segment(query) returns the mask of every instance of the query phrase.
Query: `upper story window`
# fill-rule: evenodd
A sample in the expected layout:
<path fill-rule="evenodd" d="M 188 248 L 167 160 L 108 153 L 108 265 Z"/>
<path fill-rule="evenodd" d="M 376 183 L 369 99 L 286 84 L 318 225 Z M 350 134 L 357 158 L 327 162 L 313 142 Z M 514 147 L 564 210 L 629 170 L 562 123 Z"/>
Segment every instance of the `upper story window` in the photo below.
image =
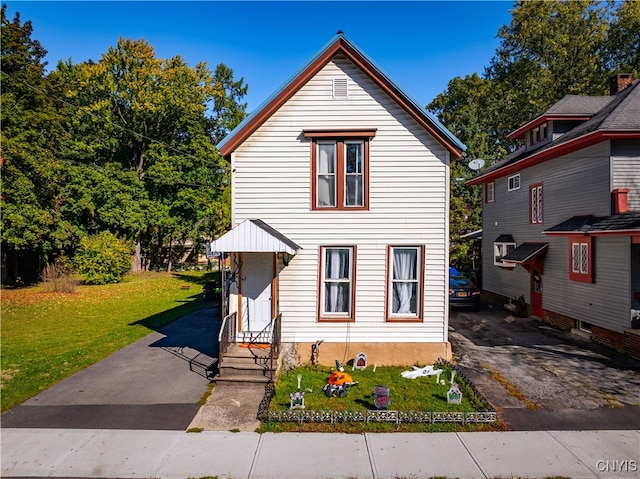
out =
<path fill-rule="evenodd" d="M 485 184 L 485 202 L 490 203 L 495 202 L 495 182 L 490 182 Z"/>
<path fill-rule="evenodd" d="M 424 288 L 423 276 L 424 246 L 390 246 L 388 252 L 387 308 L 387 321 L 422 320 Z"/>
<path fill-rule="evenodd" d="M 530 185 L 530 224 L 542 224 L 544 217 L 543 186 L 542 184 Z"/>
<path fill-rule="evenodd" d="M 321 279 L 319 296 L 320 300 L 319 309 L 319 320 L 332 320 L 349 321 L 353 320 L 355 281 L 355 246 L 346 247 L 320 247 L 321 263 Z"/>
<path fill-rule="evenodd" d="M 530 137 L 530 145 L 534 145 L 543 141 L 547 138 L 548 134 L 548 123 L 544 123 L 539 126 L 531 130 Z"/>
<path fill-rule="evenodd" d="M 515 175 L 511 176 L 508 179 L 508 191 L 511 191 L 516 190 L 520 188 L 520 174 Z"/>
<path fill-rule="evenodd" d="M 304 131 L 305 137 L 311 138 L 312 182 L 311 188 L 312 192 L 311 205 L 313 210 L 368 210 L 369 190 L 369 141 L 375 134 L 375 130 L 357 131 L 334 132 L 328 131 Z"/>

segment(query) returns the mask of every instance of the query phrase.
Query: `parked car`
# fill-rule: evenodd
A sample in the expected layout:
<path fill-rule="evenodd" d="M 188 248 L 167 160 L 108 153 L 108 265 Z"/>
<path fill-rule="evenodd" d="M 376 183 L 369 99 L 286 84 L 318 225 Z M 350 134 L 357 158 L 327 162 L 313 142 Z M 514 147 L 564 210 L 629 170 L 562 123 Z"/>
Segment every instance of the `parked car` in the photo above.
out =
<path fill-rule="evenodd" d="M 462 275 L 450 275 L 449 280 L 449 305 L 452 307 L 468 308 L 477 309 L 480 305 L 480 291 L 470 279 Z"/>

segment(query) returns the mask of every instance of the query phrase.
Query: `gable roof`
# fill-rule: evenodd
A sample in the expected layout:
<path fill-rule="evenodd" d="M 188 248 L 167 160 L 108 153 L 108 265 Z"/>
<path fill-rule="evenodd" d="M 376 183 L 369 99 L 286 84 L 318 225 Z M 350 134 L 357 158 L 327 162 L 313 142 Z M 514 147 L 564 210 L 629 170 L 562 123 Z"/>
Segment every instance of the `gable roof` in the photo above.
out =
<path fill-rule="evenodd" d="M 383 90 L 423 127 L 429 132 L 455 157 L 459 157 L 466 147 L 432 115 L 421 107 L 405 93 L 342 33 L 339 33 L 306 65 L 230 133 L 217 145 L 221 154 L 226 157 L 236 149 L 258 128 L 332 59 L 336 54 L 342 54 L 364 72 Z"/>
<path fill-rule="evenodd" d="M 472 185 L 479 184 L 503 176 L 515 173 L 523 169 L 606 140 L 621 138 L 640 138 L 640 80 L 635 80 L 631 85 L 614 96 L 608 97 L 582 97 L 568 96 L 556 103 L 537 119 L 560 119 L 559 115 L 567 114 L 569 119 L 583 116 L 583 122 L 551 142 L 541 144 L 538 148 L 531 150 L 522 147 L 508 155 L 503 159 L 490 166 L 467 182 Z M 531 127 L 537 120 L 524 125 Z M 546 116 L 549 111 L 553 113 Z"/>

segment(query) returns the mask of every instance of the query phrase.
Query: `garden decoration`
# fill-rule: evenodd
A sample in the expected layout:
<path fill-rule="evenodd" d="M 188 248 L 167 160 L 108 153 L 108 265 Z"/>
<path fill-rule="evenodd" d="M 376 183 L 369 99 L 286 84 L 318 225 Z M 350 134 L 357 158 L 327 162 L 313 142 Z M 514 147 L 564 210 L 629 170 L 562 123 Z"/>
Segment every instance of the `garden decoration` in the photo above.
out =
<path fill-rule="evenodd" d="M 334 371 L 331 375 L 327 384 L 323 387 L 326 397 L 332 397 L 337 396 L 342 398 L 347 396 L 348 388 L 356 385 L 359 383 L 354 381 L 350 375 L 341 371 Z"/>
<path fill-rule="evenodd" d="M 389 388 L 383 385 L 376 385 L 373 391 L 374 403 L 375 407 L 379 410 L 384 409 L 388 409 L 390 402 L 390 393 Z"/>
<path fill-rule="evenodd" d="M 311 345 L 311 364 L 314 365 L 318 365 L 319 363 L 319 349 L 324 340 L 320 340 Z"/>
<path fill-rule="evenodd" d="M 445 370 L 441 369 L 434 369 L 434 366 L 430 365 L 423 368 L 419 368 L 413 365 L 411 371 L 404 371 L 401 373 L 402 377 L 410 379 L 415 379 L 419 377 L 436 375 L 437 376 Z"/>
<path fill-rule="evenodd" d="M 447 393 L 447 402 L 450 403 L 456 404 L 460 404 L 462 399 L 462 394 L 457 383 L 453 383 L 452 382 L 451 387 Z"/>
<path fill-rule="evenodd" d="M 295 409 L 299 408 L 304 409 L 305 407 L 304 401 L 305 393 L 303 392 L 298 391 L 294 393 L 290 393 L 290 409 Z"/>
<path fill-rule="evenodd" d="M 358 368 L 358 369 L 362 370 L 366 369 L 367 365 L 367 355 L 363 352 L 361 352 L 356 355 L 354 362 L 354 368 Z"/>

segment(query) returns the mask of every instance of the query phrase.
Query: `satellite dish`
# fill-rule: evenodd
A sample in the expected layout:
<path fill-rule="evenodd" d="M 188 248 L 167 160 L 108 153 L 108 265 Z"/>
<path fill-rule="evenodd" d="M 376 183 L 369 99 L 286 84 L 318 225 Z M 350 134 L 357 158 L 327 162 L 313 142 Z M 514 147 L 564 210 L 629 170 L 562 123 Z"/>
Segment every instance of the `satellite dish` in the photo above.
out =
<path fill-rule="evenodd" d="M 472 160 L 468 163 L 468 167 L 473 170 L 476 171 L 483 167 L 485 163 L 485 160 L 478 158 L 473 160 Z"/>

